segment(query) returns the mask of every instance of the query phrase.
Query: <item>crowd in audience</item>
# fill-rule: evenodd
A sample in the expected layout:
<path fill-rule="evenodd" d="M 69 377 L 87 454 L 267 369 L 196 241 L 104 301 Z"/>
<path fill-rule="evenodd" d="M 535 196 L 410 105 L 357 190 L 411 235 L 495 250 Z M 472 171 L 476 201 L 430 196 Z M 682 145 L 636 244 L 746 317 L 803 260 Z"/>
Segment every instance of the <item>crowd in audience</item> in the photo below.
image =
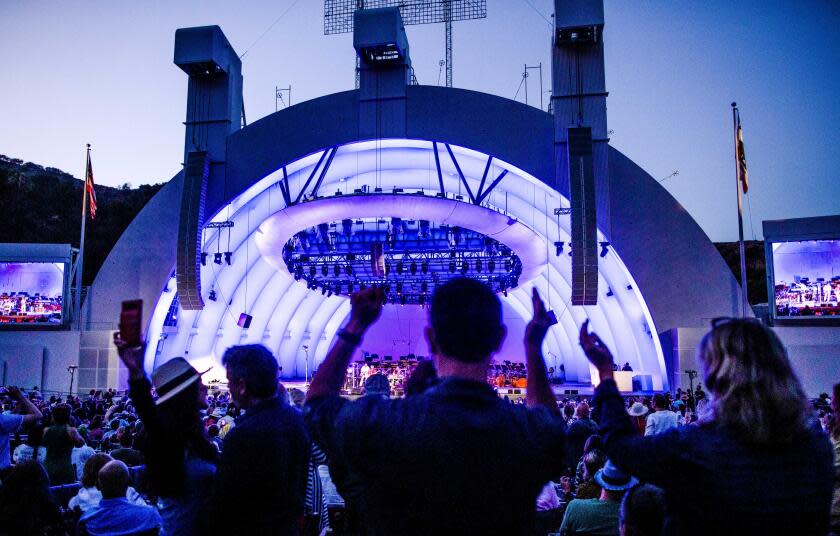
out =
<path fill-rule="evenodd" d="M 579 341 L 602 378 L 593 397 L 555 397 L 548 382 L 540 346 L 552 321 L 536 291 L 533 296 L 534 317 L 527 327 L 523 350 L 530 379 L 524 405 L 500 398 L 484 379 L 487 365 L 505 337 L 498 297 L 477 282 L 458 278 L 435 291 L 426 336 L 435 360 L 422 363 L 408 381 L 405 398 L 392 399 L 387 379 L 376 374 L 367 380 L 365 395 L 354 401 L 339 395 L 346 365 L 383 308 L 383 293 L 373 288 L 353 295 L 351 316 L 305 393 L 279 385 L 277 362 L 261 345 L 233 346 L 222 357 L 228 380 L 226 390 L 203 385 L 200 372 L 178 357 L 145 375 L 142 348 L 128 348 L 117 335 L 114 340 L 129 375 L 129 392 L 92 391 L 82 396 L 52 394 L 9 387 L 0 393 L 0 533 L 17 535 L 110 534 L 557 534 L 619 535 L 698 534 L 840 534 L 840 386 L 808 403 L 775 334 L 755 320 L 716 321 L 697 351 L 704 382 L 691 389 L 648 396 L 621 396 L 612 380 L 615 359 L 585 323 Z M 318 466 L 325 464 L 345 504 L 339 515 L 330 516 L 323 500 Z"/>

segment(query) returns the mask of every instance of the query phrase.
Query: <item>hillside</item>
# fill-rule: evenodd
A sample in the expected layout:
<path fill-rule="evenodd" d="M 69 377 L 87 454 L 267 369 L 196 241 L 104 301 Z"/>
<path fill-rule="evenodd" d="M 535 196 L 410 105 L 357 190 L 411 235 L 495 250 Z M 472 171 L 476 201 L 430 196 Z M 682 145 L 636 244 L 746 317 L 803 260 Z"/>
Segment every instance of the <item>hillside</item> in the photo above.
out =
<path fill-rule="evenodd" d="M 75 248 L 79 246 L 81 209 L 83 181 L 56 168 L 45 168 L 36 164 L 0 155 L 0 212 L 3 216 L 3 224 L 0 228 L 0 243 L 71 243 Z M 109 252 L 130 222 L 140 210 L 164 184 L 155 184 L 132 188 L 127 185 L 119 188 L 95 185 L 98 209 L 95 221 L 88 220 L 86 242 L 84 285 L 90 285 Z"/>

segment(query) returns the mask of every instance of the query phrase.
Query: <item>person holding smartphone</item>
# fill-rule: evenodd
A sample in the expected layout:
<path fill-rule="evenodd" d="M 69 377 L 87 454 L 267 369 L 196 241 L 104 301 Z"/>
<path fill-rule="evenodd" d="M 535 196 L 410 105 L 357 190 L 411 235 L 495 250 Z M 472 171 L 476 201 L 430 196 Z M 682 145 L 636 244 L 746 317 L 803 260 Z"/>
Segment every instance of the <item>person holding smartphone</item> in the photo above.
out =
<path fill-rule="evenodd" d="M 42 418 L 40 410 L 26 397 L 22 394 L 21 390 L 16 387 L 9 387 L 7 391 L 7 395 L 16 402 L 16 408 L 17 414 L 10 414 L 0 413 L 0 471 L 4 471 L 11 466 L 10 445 L 10 434 L 15 433 L 24 428 L 29 428 Z"/>

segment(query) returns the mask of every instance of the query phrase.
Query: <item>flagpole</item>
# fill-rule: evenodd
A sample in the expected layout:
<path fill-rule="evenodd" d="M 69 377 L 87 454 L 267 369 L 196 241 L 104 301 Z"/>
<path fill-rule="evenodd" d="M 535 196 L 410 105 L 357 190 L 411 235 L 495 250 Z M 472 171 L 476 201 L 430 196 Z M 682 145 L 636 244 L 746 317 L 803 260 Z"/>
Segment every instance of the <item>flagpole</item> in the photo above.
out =
<path fill-rule="evenodd" d="M 83 186 L 82 215 L 81 221 L 80 244 L 78 260 L 78 265 L 76 273 L 76 292 L 75 317 L 78 324 L 79 331 L 82 331 L 82 310 L 81 306 L 82 302 L 82 285 L 83 265 L 85 245 L 85 237 L 87 206 L 87 184 L 90 162 L 90 144 L 87 143 L 85 175 Z"/>
<path fill-rule="evenodd" d="M 737 103 L 732 102 L 733 124 L 733 134 L 735 154 L 736 174 L 736 182 L 738 217 L 739 241 L 740 264 L 742 296 L 741 310 L 743 319 L 747 317 L 747 311 L 749 307 L 747 289 L 746 259 L 745 250 L 742 210 L 742 184 L 738 144 L 738 127 L 739 117 Z"/>

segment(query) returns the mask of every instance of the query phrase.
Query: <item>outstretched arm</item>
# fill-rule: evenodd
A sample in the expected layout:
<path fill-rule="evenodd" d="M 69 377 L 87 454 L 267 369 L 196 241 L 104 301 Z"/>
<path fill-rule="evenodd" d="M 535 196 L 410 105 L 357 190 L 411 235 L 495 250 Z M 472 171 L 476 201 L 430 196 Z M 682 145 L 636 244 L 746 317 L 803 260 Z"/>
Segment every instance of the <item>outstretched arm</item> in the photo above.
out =
<path fill-rule="evenodd" d="M 347 325 L 337 333 L 338 339 L 329 352 L 314 377 L 307 393 L 307 401 L 320 397 L 338 394 L 343 383 L 347 367 L 355 349 L 359 346 L 366 331 L 380 316 L 384 302 L 385 294 L 383 289 L 372 287 L 355 293 L 351 297 L 352 306 L 350 319 Z"/>
<path fill-rule="evenodd" d="M 556 402 L 548 381 L 545 363 L 542 351 L 542 344 L 547 333 L 549 327 L 555 323 L 549 316 L 536 288 L 534 288 L 532 294 L 532 302 L 534 310 L 534 316 L 526 327 L 525 338 L 525 346 L 527 373 L 527 385 L 526 402 L 529 407 L 544 406 L 554 412 L 558 411 Z"/>

